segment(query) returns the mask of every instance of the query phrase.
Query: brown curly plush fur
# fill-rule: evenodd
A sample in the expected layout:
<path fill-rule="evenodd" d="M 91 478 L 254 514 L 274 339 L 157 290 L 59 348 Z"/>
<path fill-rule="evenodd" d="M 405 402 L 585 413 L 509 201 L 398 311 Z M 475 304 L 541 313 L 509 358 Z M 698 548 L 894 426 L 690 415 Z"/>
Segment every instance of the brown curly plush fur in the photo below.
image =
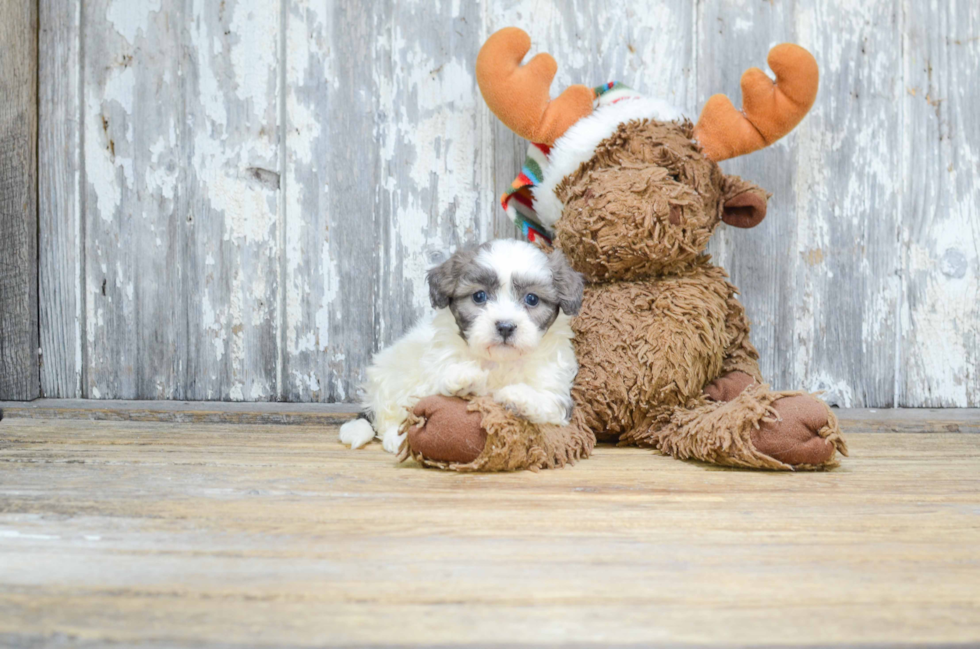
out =
<path fill-rule="evenodd" d="M 565 178 L 555 190 L 565 207 L 556 225 L 555 244 L 588 282 L 580 314 L 573 321 L 574 343 L 580 367 L 573 389 L 575 416 L 571 427 L 534 427 L 485 398 L 469 405 L 483 412 L 488 441 L 483 453 L 470 464 L 454 466 L 408 451 L 426 465 L 461 470 L 511 470 L 521 468 L 552 468 L 589 454 L 594 439 L 650 447 L 681 459 L 694 459 L 728 466 L 786 470 L 834 467 L 836 451 L 847 454 L 834 413 L 812 394 L 770 391 L 759 373 L 757 352 L 749 340 L 749 326 L 735 288 L 703 251 L 721 220 L 747 228 L 762 219 L 768 193 L 747 181 L 727 175 L 692 142 L 692 124 L 639 120 L 620 125 L 577 170 Z M 729 396 L 729 401 L 713 401 L 705 394 L 706 386 L 737 371 L 755 380 L 728 381 L 726 390 L 708 391 Z M 747 385 L 740 393 L 729 388 Z M 808 455 L 794 451 L 806 447 Z"/>
<path fill-rule="evenodd" d="M 566 207 L 556 227 L 556 244 L 590 283 L 579 316 L 572 322 L 580 368 L 573 390 L 575 404 L 598 439 L 651 446 L 679 458 L 692 458 L 725 465 L 777 469 L 790 468 L 787 464 L 756 450 L 750 433 L 765 419 L 779 419 L 769 404 L 796 393 L 772 392 L 761 383 L 756 351 L 748 337 L 749 325 L 725 272 L 712 264 L 704 249 L 731 199 L 749 192 L 766 199 L 765 191 L 739 178 L 723 175 L 717 164 L 707 159 L 693 142 L 690 122 L 680 124 L 643 120 L 623 124 L 597 148 L 594 156 L 560 184 L 556 191 Z M 727 403 L 711 402 L 704 395 L 704 388 L 715 379 L 735 371 L 744 372 L 758 382 Z M 835 418 L 827 408 L 827 424 L 818 434 L 845 453 Z M 832 455 L 822 466 L 834 463 Z"/>

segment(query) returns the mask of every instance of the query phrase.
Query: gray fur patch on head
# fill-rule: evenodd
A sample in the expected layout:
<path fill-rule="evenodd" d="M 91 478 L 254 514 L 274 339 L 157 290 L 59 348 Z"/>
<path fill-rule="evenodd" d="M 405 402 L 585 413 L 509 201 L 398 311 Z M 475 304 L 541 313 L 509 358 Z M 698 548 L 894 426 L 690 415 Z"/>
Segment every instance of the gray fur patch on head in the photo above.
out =
<path fill-rule="evenodd" d="M 559 312 L 560 304 L 560 297 L 558 288 L 553 279 L 549 282 L 543 282 L 539 279 L 526 278 L 516 274 L 512 279 L 513 290 L 516 298 L 521 301 L 527 294 L 533 294 L 539 298 L 539 304 L 534 307 L 528 307 L 528 315 L 540 331 L 546 331 L 554 322 Z"/>
<path fill-rule="evenodd" d="M 447 261 L 427 271 L 426 280 L 429 286 L 430 302 L 434 308 L 447 308 L 454 297 L 459 280 L 466 268 L 470 266 L 478 253 L 478 249 L 464 249 L 456 251 Z"/>
<path fill-rule="evenodd" d="M 462 337 L 466 340 L 468 330 L 481 311 L 481 307 L 469 299 L 474 293 L 483 290 L 491 297 L 499 290 L 500 282 L 495 271 L 475 263 L 478 253 L 493 243 L 489 242 L 476 247 L 458 250 L 449 259 L 438 266 L 429 270 L 426 277 L 429 288 L 431 305 L 435 308 L 449 308 L 453 314 Z"/>
<path fill-rule="evenodd" d="M 565 314 L 571 316 L 577 315 L 581 307 L 584 290 L 584 280 L 582 274 L 574 270 L 560 250 L 555 249 L 548 256 L 548 265 L 553 277 L 553 284 L 556 291 L 558 305 Z"/>

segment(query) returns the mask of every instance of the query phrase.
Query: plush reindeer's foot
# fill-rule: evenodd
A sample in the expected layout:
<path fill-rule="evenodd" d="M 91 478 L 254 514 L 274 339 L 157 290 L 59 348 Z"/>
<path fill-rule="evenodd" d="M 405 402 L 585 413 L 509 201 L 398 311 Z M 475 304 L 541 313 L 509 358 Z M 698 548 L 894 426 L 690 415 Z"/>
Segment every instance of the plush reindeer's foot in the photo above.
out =
<path fill-rule="evenodd" d="M 798 392 L 772 392 L 763 384 L 752 384 L 730 401 L 711 401 L 706 399 L 694 408 L 676 410 L 666 424 L 634 435 L 630 442 L 651 446 L 680 459 L 695 459 L 725 466 L 781 470 L 830 468 L 837 465 L 836 452 L 846 455 L 847 450 L 835 417 L 830 409 L 816 397 Z"/>
<path fill-rule="evenodd" d="M 719 377 L 704 387 L 703 391 L 706 397 L 714 401 L 728 402 L 733 400 L 746 388 L 756 382 L 754 378 L 745 372 L 739 371 L 734 371 Z"/>
<path fill-rule="evenodd" d="M 403 425 L 407 435 L 399 456 L 399 461 L 411 457 L 425 466 L 465 472 L 478 471 L 490 472 L 529 469 L 558 468 L 589 455 L 596 440 L 588 429 L 574 422 L 568 426 L 534 424 L 516 415 L 488 396 L 469 401 L 439 396 L 422 399 Z"/>
<path fill-rule="evenodd" d="M 777 419 L 764 419 L 751 435 L 753 446 L 759 451 L 785 464 L 796 467 L 818 467 L 830 463 L 838 449 L 846 456 L 846 448 L 835 419 L 826 404 L 813 396 L 803 394 L 785 397 L 773 401 L 770 406 L 778 415 Z"/>
<path fill-rule="evenodd" d="M 478 457 L 485 447 L 487 435 L 481 424 L 482 413 L 467 410 L 470 403 L 460 398 L 441 396 L 432 396 L 423 399 L 417 403 L 412 415 L 419 420 L 407 432 L 407 444 L 413 453 L 431 461 L 450 463 L 470 463 Z"/>

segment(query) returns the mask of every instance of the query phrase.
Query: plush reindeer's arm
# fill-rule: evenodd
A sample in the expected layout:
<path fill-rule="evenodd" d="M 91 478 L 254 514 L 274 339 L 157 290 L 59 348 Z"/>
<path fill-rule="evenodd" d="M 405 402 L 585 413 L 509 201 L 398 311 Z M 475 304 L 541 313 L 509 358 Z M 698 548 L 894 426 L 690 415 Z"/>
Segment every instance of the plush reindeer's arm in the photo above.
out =
<path fill-rule="evenodd" d="M 722 375 L 737 371 L 744 372 L 758 382 L 762 380 L 758 365 L 758 352 L 749 339 L 749 333 L 750 327 L 745 314 L 744 308 L 735 296 L 731 295 L 727 301 L 728 313 L 726 320 L 726 333 L 731 341 L 725 352 L 723 363 Z M 736 290 L 732 286 L 733 294 Z"/>
<path fill-rule="evenodd" d="M 726 318 L 726 335 L 730 342 L 724 353 L 722 369 L 718 377 L 706 386 L 703 391 L 708 398 L 715 401 L 731 401 L 750 385 L 761 383 L 762 379 L 758 364 L 758 352 L 749 340 L 749 324 L 744 312 L 744 308 L 734 295 L 737 289 L 729 284 L 731 292 L 727 301 L 728 312 Z"/>
<path fill-rule="evenodd" d="M 558 468 L 589 456 L 596 441 L 594 436 L 582 422 L 582 417 L 573 412 L 572 422 L 566 426 L 529 423 L 489 397 L 481 397 L 469 400 L 452 397 L 432 396 L 421 399 L 401 429 L 407 434 L 399 456 L 400 461 L 411 458 L 424 466 L 466 472 L 488 472 Z"/>

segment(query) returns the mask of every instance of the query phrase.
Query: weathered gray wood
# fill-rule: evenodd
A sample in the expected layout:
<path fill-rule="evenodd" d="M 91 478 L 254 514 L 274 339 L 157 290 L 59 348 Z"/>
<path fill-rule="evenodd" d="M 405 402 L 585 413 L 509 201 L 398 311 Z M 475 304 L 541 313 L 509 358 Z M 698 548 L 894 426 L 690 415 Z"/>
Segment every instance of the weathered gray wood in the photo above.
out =
<path fill-rule="evenodd" d="M 901 212 L 900 184 L 903 156 L 900 146 L 880 146 L 883 142 L 901 142 L 902 126 L 901 114 L 902 80 L 900 7 L 892 0 L 871 0 L 859 3 L 839 0 L 826 3 L 796 3 L 799 43 L 810 49 L 821 65 L 822 86 L 815 105 L 795 136 L 796 173 L 793 181 L 797 201 L 788 217 L 797 219 L 797 241 L 783 243 L 792 251 L 795 274 L 792 320 L 779 323 L 793 332 L 792 362 L 794 383 L 783 387 L 826 391 L 823 398 L 839 406 L 895 406 L 897 312 L 900 290 L 900 252 L 896 234 Z M 751 291 L 764 293 L 768 287 L 749 284 Z"/>
<path fill-rule="evenodd" d="M 39 67 L 38 203 L 39 233 L 38 259 L 40 341 L 43 357 L 41 368 L 41 392 L 48 397 L 72 398 L 81 396 L 84 345 L 83 314 L 84 265 L 79 244 L 83 239 L 79 192 L 81 179 L 80 156 L 82 150 L 79 57 L 81 0 L 40 0 Z"/>
<path fill-rule="evenodd" d="M 491 237 L 495 190 L 489 176 L 491 157 L 481 144 L 489 123 L 472 74 L 475 57 L 484 34 L 479 6 L 473 4 L 377 3 L 358 6 L 349 3 L 299 0 L 288 3 L 286 234 L 285 398 L 300 400 L 353 400 L 371 354 L 405 332 L 429 307 L 423 272 L 458 246 Z"/>
<path fill-rule="evenodd" d="M 489 126 L 475 78 L 475 58 L 486 33 L 481 3 L 419 0 L 393 3 L 381 36 L 390 35 L 390 76 L 382 95 L 383 105 L 392 107 L 386 116 L 382 142 L 384 191 L 380 210 L 383 251 L 378 310 L 378 345 L 388 345 L 404 332 L 431 307 L 423 276 L 429 267 L 444 260 L 457 247 L 476 244 L 492 237 L 495 188 L 489 186 L 491 153 L 484 148 L 482 135 Z"/>
<path fill-rule="evenodd" d="M 87 0 L 84 5 L 84 233 L 87 380 L 82 392 L 86 397 L 263 400 L 276 398 L 279 163 L 278 61 L 280 42 L 278 5 L 260 0 L 213 2 Z"/>
<path fill-rule="evenodd" d="M 279 3 L 266 0 L 227 0 L 220 2 L 196 0 L 180 23 L 189 32 L 182 49 L 189 59 L 180 67 L 185 80 L 184 128 L 181 164 L 187 175 L 176 186 L 183 192 L 182 214 L 187 225 L 183 238 L 184 287 L 179 289 L 187 319 L 186 361 L 176 386 L 178 398 L 190 399 L 263 401 L 278 399 L 279 295 L 282 232 L 281 207 L 282 148 L 281 61 L 284 34 Z"/>
<path fill-rule="evenodd" d="M 43 398 L 28 402 L 0 402 L 0 420 L 21 419 L 25 418 L 34 419 L 192 423 L 255 424 L 270 424 L 324 426 L 343 423 L 357 416 L 358 409 L 350 404 L 288 403 L 266 402 L 242 402 L 135 401 L 76 399 L 51 399 Z"/>
<path fill-rule="evenodd" d="M 0 7 L 0 399 L 34 399 L 39 393 L 37 255 L 37 7 L 33 1 L 3 3 Z"/>
<path fill-rule="evenodd" d="M 661 98 L 680 108 L 689 114 L 695 114 L 698 107 L 696 81 L 696 4 L 688 2 L 661 1 L 643 4 L 597 2 L 594 6 L 594 28 L 590 30 L 593 38 L 595 59 L 593 75 L 586 85 L 596 86 L 609 81 L 619 81 L 648 96 Z"/>
<path fill-rule="evenodd" d="M 906 127 L 902 147 L 905 153 L 901 231 L 904 285 L 898 381 L 900 405 L 943 406 L 977 406 L 980 402 L 980 116 L 980 15 L 974 2 L 942 2 L 926 4 L 909 0 L 902 3 L 906 22 L 904 108 Z"/>
<path fill-rule="evenodd" d="M 160 422 L 181 423 L 260 424 L 308 425 L 313 426 L 340 424 L 357 416 L 358 408 L 353 404 L 293 403 L 259 402 L 247 403 L 170 401 L 134 401 L 42 398 L 29 402 L 0 402 L 0 420 L 27 419 Z M 840 425 L 847 435 L 859 433 L 889 433 L 944 434 L 951 433 L 980 434 L 980 409 L 963 408 L 955 409 L 850 409 L 835 409 Z"/>
<path fill-rule="evenodd" d="M 387 213 L 381 201 L 388 171 L 382 169 L 382 139 L 387 116 L 396 108 L 382 101 L 381 90 L 390 68 L 383 34 L 388 5 L 384 2 L 354 4 L 329 0 L 290 0 L 287 4 L 285 226 L 285 343 L 283 359 L 284 397 L 295 401 L 352 401 L 372 353 L 377 349 L 378 301 L 397 298 L 378 294 L 382 264 L 381 218 Z"/>
<path fill-rule="evenodd" d="M 767 220 L 755 230 L 720 228 L 710 248 L 742 290 L 765 375 L 777 388 L 825 389 L 829 400 L 844 406 L 980 405 L 980 226 L 980 177 L 976 165 L 979 40 L 976 13 L 964 2 L 923 6 L 889 0 L 849 3 L 660 0 L 648 3 L 541 0 L 476 3 L 369 0 L 225 0 L 41 0 L 40 255 L 42 390 L 56 396 L 241 400 L 353 401 L 371 354 L 397 337 L 428 309 L 423 272 L 460 244 L 515 233 L 497 202 L 519 169 L 528 146 L 490 115 L 474 82 L 473 62 L 484 37 L 505 25 L 520 25 L 532 35 L 533 52 L 549 51 L 560 64 L 553 93 L 573 82 L 594 85 L 614 79 L 673 102 L 694 118 L 708 95 L 723 91 L 739 102 L 738 78 L 748 66 L 763 66 L 770 45 L 791 39 L 811 49 L 822 66 L 822 88 L 812 112 L 795 132 L 771 148 L 722 165 L 774 192 Z"/>

